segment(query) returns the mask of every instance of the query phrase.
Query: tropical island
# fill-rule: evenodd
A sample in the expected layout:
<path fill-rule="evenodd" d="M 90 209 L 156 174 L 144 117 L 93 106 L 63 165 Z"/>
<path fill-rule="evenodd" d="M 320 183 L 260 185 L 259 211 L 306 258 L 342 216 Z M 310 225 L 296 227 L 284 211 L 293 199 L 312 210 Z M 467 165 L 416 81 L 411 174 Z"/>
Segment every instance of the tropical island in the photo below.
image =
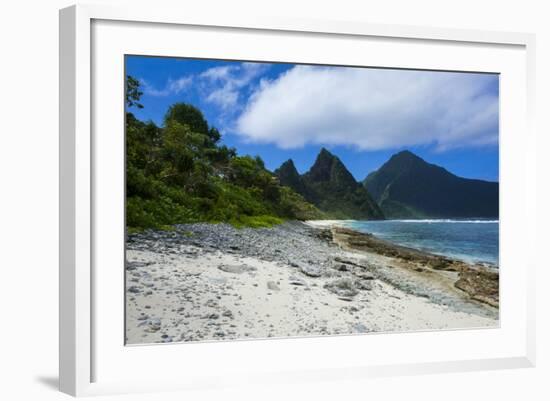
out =
<path fill-rule="evenodd" d="M 470 262 L 389 241 L 353 227 L 349 221 L 375 222 L 390 219 L 498 219 L 498 183 L 460 177 L 405 150 L 395 154 L 359 183 L 336 155 L 321 146 L 314 163 L 306 173 L 300 174 L 291 158 L 273 171 L 267 169 L 261 156 L 239 155 L 237 150 L 222 143 L 222 134 L 206 120 L 201 110 L 189 103 L 174 103 L 166 110 L 162 127 L 151 121 L 141 121 L 129 110 L 142 107 L 140 82 L 128 75 L 126 82 L 126 220 L 127 224 L 126 263 L 126 340 L 128 344 L 379 332 L 456 328 L 495 327 L 498 323 L 498 268 L 494 263 Z"/>
<path fill-rule="evenodd" d="M 127 221 L 130 231 L 151 228 L 168 228 L 171 224 L 191 222 L 227 222 L 236 226 L 270 226 L 286 220 L 416 218 L 498 217 L 498 183 L 458 177 L 438 166 L 430 164 L 407 150 L 394 155 L 379 169 L 369 174 L 362 183 L 357 182 L 338 157 L 322 147 L 314 164 L 307 173 L 300 175 L 290 159 L 273 172 L 267 170 L 260 156 L 238 155 L 235 149 L 219 144 L 221 136 L 216 128 L 210 126 L 199 110 L 191 105 L 181 103 L 172 105 L 165 116 L 165 128 L 159 128 L 154 123 L 138 121 L 131 112 L 126 115 L 127 155 Z"/>

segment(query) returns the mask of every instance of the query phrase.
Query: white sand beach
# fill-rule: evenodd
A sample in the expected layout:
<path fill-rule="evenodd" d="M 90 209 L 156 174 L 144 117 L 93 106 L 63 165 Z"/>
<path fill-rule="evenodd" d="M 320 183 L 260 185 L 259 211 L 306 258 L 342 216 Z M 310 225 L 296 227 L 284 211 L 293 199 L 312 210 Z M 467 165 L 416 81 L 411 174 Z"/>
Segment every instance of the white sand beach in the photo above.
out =
<path fill-rule="evenodd" d="M 458 290 L 445 287 L 440 280 L 414 281 L 397 267 L 388 265 L 384 256 L 347 251 L 314 235 L 318 230 L 300 223 L 286 224 L 270 229 L 236 229 L 223 225 L 200 228 L 207 233 L 181 229 L 179 233 L 156 234 L 144 244 L 139 236 L 127 251 L 127 344 L 321 335 L 491 327 L 498 326 L 498 310 L 467 300 Z M 226 238 L 212 239 L 215 231 L 223 231 Z M 403 282 L 406 286 L 392 285 L 395 281 Z M 379 274 L 384 269 L 389 274 Z"/>

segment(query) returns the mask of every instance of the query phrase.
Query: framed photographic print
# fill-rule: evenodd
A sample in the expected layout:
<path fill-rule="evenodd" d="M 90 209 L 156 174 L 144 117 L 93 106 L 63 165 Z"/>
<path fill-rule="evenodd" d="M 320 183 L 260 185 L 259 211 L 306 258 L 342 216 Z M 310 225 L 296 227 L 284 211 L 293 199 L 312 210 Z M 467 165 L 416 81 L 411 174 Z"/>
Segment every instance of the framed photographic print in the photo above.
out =
<path fill-rule="evenodd" d="M 148 10 L 77 6 L 60 11 L 61 119 L 60 383 L 62 392 L 79 395 L 237 385 L 252 381 L 269 384 L 343 377 L 360 378 L 379 375 L 531 366 L 534 362 L 533 244 L 534 142 L 531 126 L 534 39 L 531 35 L 316 21 L 261 19 L 239 21 Z"/>

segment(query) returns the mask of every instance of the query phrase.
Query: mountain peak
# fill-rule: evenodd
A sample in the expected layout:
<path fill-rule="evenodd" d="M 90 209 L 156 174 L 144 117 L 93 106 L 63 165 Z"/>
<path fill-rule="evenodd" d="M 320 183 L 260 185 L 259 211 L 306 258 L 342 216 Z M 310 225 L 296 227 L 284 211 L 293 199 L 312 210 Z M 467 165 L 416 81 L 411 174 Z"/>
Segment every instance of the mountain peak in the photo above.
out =
<path fill-rule="evenodd" d="M 287 161 L 283 162 L 279 168 L 274 171 L 275 174 L 282 180 L 288 179 L 289 178 L 294 179 L 294 177 L 299 177 L 299 174 L 292 159 L 288 159 Z"/>
<path fill-rule="evenodd" d="M 357 184 L 354 178 L 337 156 L 336 156 L 329 152 L 326 148 L 322 148 L 319 153 L 313 165 L 306 174 L 309 179 L 316 182 L 321 182 L 338 181 L 339 185 L 354 186 Z"/>
<path fill-rule="evenodd" d="M 289 159 L 282 163 L 279 169 L 286 168 L 290 168 L 296 170 L 295 164 L 291 158 L 289 158 Z"/>
<path fill-rule="evenodd" d="M 325 156 L 330 156 L 334 157 L 334 155 L 324 147 L 322 147 L 319 152 L 318 156 L 324 155 Z"/>
<path fill-rule="evenodd" d="M 399 152 L 392 155 L 389 160 L 380 167 L 379 171 L 391 172 L 391 174 L 397 174 L 404 171 L 408 171 L 420 169 L 424 169 L 432 167 L 442 169 L 441 167 L 433 165 L 427 162 L 423 159 L 412 152 L 408 150 L 404 150 Z"/>
<path fill-rule="evenodd" d="M 446 217 L 491 217 L 498 216 L 498 183 L 492 183 L 458 177 L 442 167 L 427 162 L 410 151 L 403 151 L 393 155 L 389 160 L 376 171 L 369 174 L 363 183 L 382 209 L 387 217 L 397 218 L 412 217 L 431 217 L 435 218 Z"/>
<path fill-rule="evenodd" d="M 392 157 L 407 158 L 416 158 L 420 159 L 421 158 L 409 150 L 403 150 L 393 155 Z"/>
<path fill-rule="evenodd" d="M 305 195 L 305 188 L 303 184 L 300 176 L 298 172 L 292 159 L 287 159 L 279 168 L 274 171 L 274 173 L 279 179 L 280 184 L 291 188 L 301 195 Z"/>
<path fill-rule="evenodd" d="M 316 166 L 314 165 L 323 164 L 330 164 L 334 162 L 335 160 L 340 161 L 338 158 L 325 148 L 323 146 L 319 152 L 317 156 L 316 160 L 312 168 L 312 169 Z"/>
<path fill-rule="evenodd" d="M 396 161 L 403 162 L 421 162 L 426 163 L 422 158 L 412 152 L 408 150 L 404 150 L 399 152 L 392 155 L 388 162 Z"/>
<path fill-rule="evenodd" d="M 315 205 L 329 216 L 341 219 L 347 218 L 362 219 L 380 219 L 384 217 L 380 209 L 362 185 L 357 182 L 339 158 L 325 148 L 321 148 L 314 163 L 308 172 L 303 175 L 299 174 L 294 166 L 294 162 L 290 159 L 285 162 L 274 172 L 281 184 L 291 188 L 309 202 Z"/>

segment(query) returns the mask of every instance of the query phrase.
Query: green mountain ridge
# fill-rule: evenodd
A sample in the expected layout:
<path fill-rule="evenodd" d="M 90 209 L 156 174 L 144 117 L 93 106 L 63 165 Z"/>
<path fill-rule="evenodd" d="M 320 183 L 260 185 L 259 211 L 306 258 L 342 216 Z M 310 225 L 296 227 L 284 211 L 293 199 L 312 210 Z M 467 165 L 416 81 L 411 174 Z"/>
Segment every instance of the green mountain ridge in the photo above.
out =
<path fill-rule="evenodd" d="M 300 175 L 296 169 L 292 160 L 285 161 L 274 173 L 279 179 L 280 184 L 291 188 L 330 217 L 340 219 L 383 219 L 384 215 L 381 210 L 365 188 L 357 182 L 339 158 L 322 148 L 313 165 L 307 173 Z"/>
<path fill-rule="evenodd" d="M 363 184 L 379 205 L 387 218 L 470 218 L 474 217 L 491 218 L 497 218 L 499 214 L 499 183 L 459 177 L 441 167 L 427 162 L 410 151 L 403 151 L 393 155 L 382 167 L 367 176 Z"/>

